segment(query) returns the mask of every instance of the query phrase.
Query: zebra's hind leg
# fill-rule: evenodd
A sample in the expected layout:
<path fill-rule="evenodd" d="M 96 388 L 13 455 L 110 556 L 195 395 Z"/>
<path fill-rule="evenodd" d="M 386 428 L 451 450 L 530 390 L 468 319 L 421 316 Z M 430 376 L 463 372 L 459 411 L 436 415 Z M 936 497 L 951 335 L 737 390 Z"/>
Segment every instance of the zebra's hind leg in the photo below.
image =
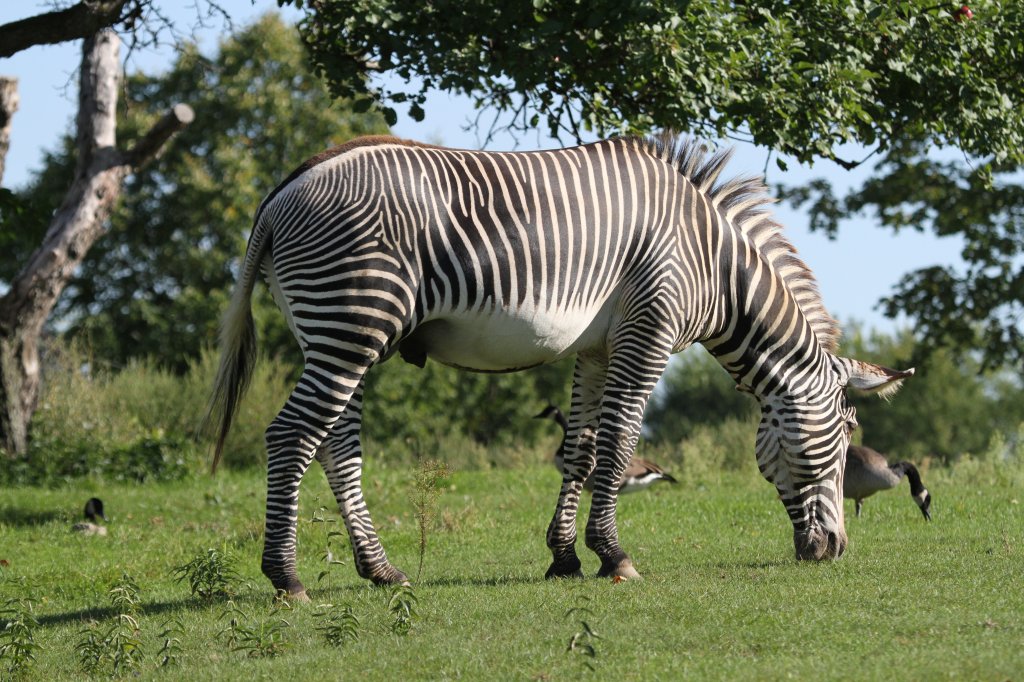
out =
<path fill-rule="evenodd" d="M 553 555 L 553 561 L 546 573 L 545 578 L 583 577 L 580 561 L 575 550 L 577 513 L 583 482 L 589 476 L 594 465 L 596 444 L 595 435 L 600 406 L 600 398 L 605 368 L 603 358 L 581 354 L 577 359 L 574 372 L 572 400 L 563 456 L 563 480 L 555 512 L 547 532 L 547 544 Z"/>
<path fill-rule="evenodd" d="M 369 361 L 354 377 L 350 365 L 343 373 L 329 366 L 308 364 L 285 405 L 266 430 L 267 472 L 266 531 L 261 568 L 276 590 L 297 601 L 308 601 L 305 589 L 296 572 L 296 525 L 300 482 L 316 451 L 344 410 L 351 395 L 369 366 Z"/>
<path fill-rule="evenodd" d="M 324 470 L 346 526 L 353 551 L 355 565 L 359 576 L 379 585 L 401 584 L 408 583 L 408 577 L 402 572 L 391 565 L 380 542 L 363 496 L 361 484 L 362 458 L 360 435 L 362 404 L 362 384 L 349 401 L 345 411 L 334 425 L 330 433 L 317 450 L 316 457 Z"/>

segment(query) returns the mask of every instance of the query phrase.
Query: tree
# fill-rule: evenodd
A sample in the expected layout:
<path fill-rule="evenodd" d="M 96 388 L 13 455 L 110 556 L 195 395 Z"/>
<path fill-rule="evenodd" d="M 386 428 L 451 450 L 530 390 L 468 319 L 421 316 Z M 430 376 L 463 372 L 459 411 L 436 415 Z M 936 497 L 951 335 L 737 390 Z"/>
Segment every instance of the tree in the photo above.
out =
<path fill-rule="evenodd" d="M 130 140 L 170 103 L 187 98 L 203 124 L 183 131 L 167 153 L 129 178 L 103 238 L 90 251 L 55 310 L 69 337 L 86 337 L 98 360 L 121 366 L 130 358 L 147 355 L 167 367 L 181 372 L 203 347 L 215 345 L 219 319 L 235 281 L 234 265 L 242 252 L 255 210 L 264 196 L 294 168 L 311 156 L 357 135 L 388 132 L 378 113 L 354 114 L 344 102 L 333 102 L 322 83 L 311 73 L 297 32 L 273 13 L 224 40 L 215 56 L 205 58 L 194 43 L 182 45 L 177 59 L 165 74 L 132 76 L 127 82 L 128 111 L 120 126 Z M 26 203 L 51 205 L 71 166 L 71 151 L 66 146 L 47 157 L 43 170 L 21 196 Z M 257 303 L 262 345 L 272 354 L 286 352 L 296 359 L 298 347 L 265 291 Z"/>
<path fill-rule="evenodd" d="M 306 13 L 301 27 L 315 63 L 339 94 L 380 101 L 392 121 L 395 106 L 407 106 L 411 117 L 420 118 L 428 88 L 473 95 L 478 106 L 499 112 L 491 126 L 526 131 L 540 125 L 578 139 L 585 130 L 601 135 L 667 128 L 719 137 L 738 136 L 804 162 L 827 157 L 847 168 L 888 153 L 878 176 L 839 207 L 841 215 L 874 205 L 887 216 L 921 205 L 949 221 L 910 213 L 913 227 L 963 236 L 968 272 L 933 269 L 908 275 L 884 306 L 892 314 L 903 310 L 920 320 L 931 345 L 984 346 L 996 365 L 1007 352 L 1024 359 L 1021 325 L 1022 295 L 1020 185 L 1009 180 L 992 187 L 992 173 L 1014 174 L 1024 161 L 1024 79 L 1019 78 L 1019 56 L 1024 48 L 1024 5 L 1015 1 L 994 0 L 973 11 L 957 2 L 866 3 L 855 0 L 757 0 L 743 4 L 695 0 L 685 3 L 542 0 L 530 3 L 494 3 L 483 0 L 420 3 L 407 0 L 289 0 Z M 935 163 L 925 154 L 937 146 L 952 147 L 968 159 L 967 166 Z M 838 145 L 851 142 L 872 148 L 864 159 L 840 159 Z M 381 86 L 368 75 L 386 71 L 420 86 Z M 964 217 L 940 195 L 944 188 L 956 199 L 974 199 Z M 871 188 L 887 190 L 872 197 Z"/>
<path fill-rule="evenodd" d="M 193 113 L 186 105 L 176 104 L 126 151 L 116 147 L 116 107 L 120 77 L 119 52 L 120 40 L 115 32 L 105 29 L 85 38 L 82 51 L 76 145 L 77 155 L 74 180 L 50 223 L 41 245 L 11 282 L 9 289 L 0 300 L 0 447 L 14 454 L 26 450 L 28 425 L 39 394 L 40 366 L 38 343 L 42 328 L 59 295 L 86 253 L 102 232 L 103 224 L 117 199 L 124 178 L 155 155 L 171 135 L 192 121 Z M 11 31 L 10 24 L 0 27 L 0 37 L 6 41 Z M 40 33 L 41 43 L 52 36 Z"/>

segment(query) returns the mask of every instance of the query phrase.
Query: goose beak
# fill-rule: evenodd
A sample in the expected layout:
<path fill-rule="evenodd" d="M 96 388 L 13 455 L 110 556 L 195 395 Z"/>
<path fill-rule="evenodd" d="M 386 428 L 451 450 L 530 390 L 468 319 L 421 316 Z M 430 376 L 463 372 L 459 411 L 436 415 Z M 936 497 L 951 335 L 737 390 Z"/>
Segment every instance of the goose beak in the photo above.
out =
<path fill-rule="evenodd" d="M 926 521 L 931 521 L 930 509 L 931 497 L 929 493 L 925 498 L 923 503 L 920 508 Z"/>

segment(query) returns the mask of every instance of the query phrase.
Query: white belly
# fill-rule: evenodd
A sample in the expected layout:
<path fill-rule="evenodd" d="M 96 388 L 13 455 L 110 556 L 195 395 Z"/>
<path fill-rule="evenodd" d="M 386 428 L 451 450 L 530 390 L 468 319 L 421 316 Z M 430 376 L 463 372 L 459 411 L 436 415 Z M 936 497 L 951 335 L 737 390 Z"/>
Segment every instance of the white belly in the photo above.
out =
<path fill-rule="evenodd" d="M 403 356 L 408 348 L 415 354 L 423 353 L 441 363 L 459 368 L 488 372 L 512 371 L 555 361 L 573 354 L 582 349 L 603 344 L 610 324 L 610 304 L 601 307 L 563 312 L 508 311 L 500 310 L 463 316 L 450 315 L 425 322 L 403 343 Z"/>

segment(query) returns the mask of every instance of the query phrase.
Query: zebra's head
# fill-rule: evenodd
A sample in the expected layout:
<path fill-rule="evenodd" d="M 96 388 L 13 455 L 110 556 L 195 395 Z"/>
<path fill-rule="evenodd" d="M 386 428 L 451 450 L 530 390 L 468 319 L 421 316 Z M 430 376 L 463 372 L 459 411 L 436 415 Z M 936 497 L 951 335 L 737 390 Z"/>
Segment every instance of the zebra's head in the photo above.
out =
<path fill-rule="evenodd" d="M 842 555 L 847 544 L 843 508 L 843 477 L 846 453 L 853 429 L 857 427 L 856 410 L 848 403 L 847 388 L 876 393 L 882 397 L 891 396 L 914 370 L 898 371 L 856 360 L 835 356 L 828 352 L 823 390 L 796 395 L 781 392 L 760 397 L 762 416 L 757 435 L 756 452 L 759 469 L 764 477 L 775 485 L 794 527 L 794 542 L 797 560 L 835 559 Z"/>

